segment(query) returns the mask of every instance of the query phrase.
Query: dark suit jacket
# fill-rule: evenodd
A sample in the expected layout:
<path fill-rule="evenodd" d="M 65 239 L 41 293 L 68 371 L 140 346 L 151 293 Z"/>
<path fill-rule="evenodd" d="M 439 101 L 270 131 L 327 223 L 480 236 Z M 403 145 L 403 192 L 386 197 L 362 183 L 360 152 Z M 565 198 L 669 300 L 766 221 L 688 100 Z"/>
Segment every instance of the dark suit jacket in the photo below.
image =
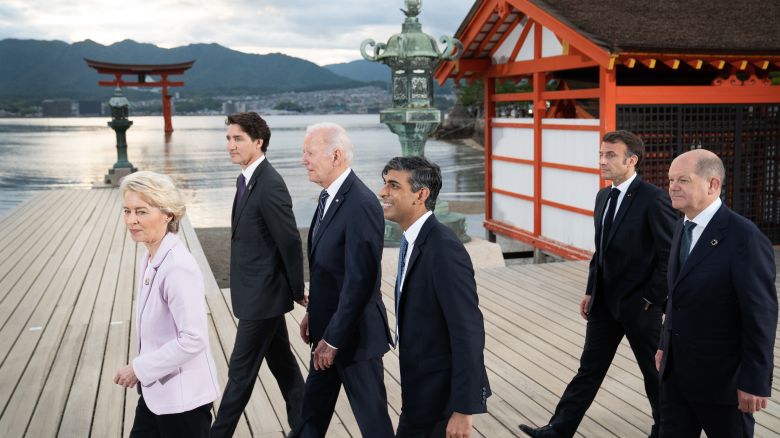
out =
<path fill-rule="evenodd" d="M 376 195 L 351 171 L 332 201 L 320 225 L 316 236 L 312 236 L 316 214 L 312 221 L 308 239 L 310 275 L 310 290 L 308 307 L 310 339 L 315 346 L 321 339 L 339 349 L 335 360 L 343 363 L 382 356 L 389 349 L 390 335 L 387 323 L 386 311 L 381 298 L 380 286 L 384 228 L 383 214 Z"/>
<path fill-rule="evenodd" d="M 483 318 L 478 306 L 478 298 L 471 260 L 463 245 L 451 230 L 431 216 L 424 223 L 416 239 L 409 261 L 398 308 L 400 373 L 402 390 L 403 414 L 413 422 L 424 422 L 450 416 L 454 412 L 473 414 L 486 412 L 486 398 L 491 394 L 484 364 L 485 336 Z"/>
<path fill-rule="evenodd" d="M 609 235 L 604 237 L 606 241 L 604 255 L 600 254 L 599 240 L 610 187 L 603 188 L 597 195 L 594 213 L 596 250 L 591 260 L 586 294 L 593 296 L 590 303 L 591 307 L 597 299 L 604 300 L 613 318 L 622 322 L 635 320 L 645 303 L 643 298 L 656 305 L 663 306 L 667 295 L 666 275 L 673 225 L 679 216 L 672 207 L 668 194 L 659 188 L 643 181 L 638 174 L 626 192 L 611 226 Z M 602 276 L 598 276 L 598 259 L 603 256 Z"/>
<path fill-rule="evenodd" d="M 282 178 L 266 158 L 255 170 L 242 200 L 233 204 L 230 273 L 230 285 L 233 310 L 236 317 L 240 319 L 258 320 L 279 316 L 293 309 L 293 300 L 302 300 L 304 295 L 302 251 L 300 237 L 293 214 L 291 197 Z"/>
<path fill-rule="evenodd" d="M 773 351 L 777 324 L 778 308 L 773 247 L 770 242 L 753 223 L 723 205 L 716 213 L 691 251 L 685 264 L 680 270 L 678 259 L 682 222 L 677 223 L 670 257 L 668 282 L 670 293 L 659 347 L 665 352 L 661 367 L 661 375 L 664 379 L 668 362 L 676 374 L 678 385 L 690 399 L 708 403 L 737 404 L 737 389 L 759 396 L 770 396 L 774 356 Z"/>

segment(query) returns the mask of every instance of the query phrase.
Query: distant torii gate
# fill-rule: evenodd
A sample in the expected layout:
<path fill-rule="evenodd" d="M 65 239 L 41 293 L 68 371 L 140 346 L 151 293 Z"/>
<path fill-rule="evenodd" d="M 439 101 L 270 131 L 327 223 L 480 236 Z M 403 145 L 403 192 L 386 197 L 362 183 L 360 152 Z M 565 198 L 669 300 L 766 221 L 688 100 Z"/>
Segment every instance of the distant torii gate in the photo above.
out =
<path fill-rule="evenodd" d="M 166 133 L 173 132 L 171 117 L 171 97 L 168 93 L 168 87 L 184 86 L 184 81 L 168 81 L 168 75 L 181 75 L 194 64 L 195 60 L 176 64 L 125 64 L 111 63 L 87 59 L 85 57 L 86 64 L 101 74 L 114 74 L 114 81 L 98 81 L 99 86 L 121 87 L 125 86 L 146 87 L 162 87 L 162 106 Z M 129 82 L 122 80 L 122 75 L 137 75 L 137 82 Z M 154 82 L 146 82 L 147 75 L 159 75 L 162 80 Z"/>

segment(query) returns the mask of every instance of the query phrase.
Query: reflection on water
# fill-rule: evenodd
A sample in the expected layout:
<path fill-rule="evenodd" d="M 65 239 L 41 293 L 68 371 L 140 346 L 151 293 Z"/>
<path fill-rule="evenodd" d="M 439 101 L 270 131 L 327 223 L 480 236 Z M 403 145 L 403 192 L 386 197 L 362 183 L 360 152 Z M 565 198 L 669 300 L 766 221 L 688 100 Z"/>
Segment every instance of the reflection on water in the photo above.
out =
<path fill-rule="evenodd" d="M 0 217 L 4 216 L 17 205 L 42 190 L 67 187 L 90 188 L 93 182 L 101 180 L 109 167 L 116 161 L 115 134 L 106 124 L 108 118 L 58 118 L 54 119 L 0 119 Z M 231 163 L 225 147 L 224 116 L 203 116 L 199 117 L 175 117 L 174 122 L 175 132 L 168 137 L 163 133 L 163 117 L 131 117 L 134 123 L 128 133 L 128 158 L 139 169 L 166 173 L 175 179 L 186 196 L 190 219 L 196 227 L 229 226 L 230 210 L 239 168 Z M 299 160 L 306 126 L 317 122 L 332 121 L 346 127 L 355 146 L 353 169 L 375 191 L 381 187 L 381 170 L 389 159 L 401 153 L 398 138 L 379 122 L 377 115 L 306 115 L 302 116 L 267 116 L 272 132 L 267 157 L 284 178 L 290 190 L 299 226 L 307 226 L 316 206 L 316 199 L 320 189 L 308 180 Z M 484 189 L 483 151 L 466 146 L 431 140 L 426 147 L 426 155 L 441 166 L 444 180 L 442 199 L 480 199 Z"/>

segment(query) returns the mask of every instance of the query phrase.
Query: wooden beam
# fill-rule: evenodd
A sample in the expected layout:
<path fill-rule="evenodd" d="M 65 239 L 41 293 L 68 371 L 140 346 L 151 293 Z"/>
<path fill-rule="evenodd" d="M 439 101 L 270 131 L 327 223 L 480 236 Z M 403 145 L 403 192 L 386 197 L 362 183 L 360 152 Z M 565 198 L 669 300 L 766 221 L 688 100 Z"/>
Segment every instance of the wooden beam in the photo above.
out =
<path fill-rule="evenodd" d="M 548 100 L 584 99 L 598 99 L 600 96 L 601 90 L 597 88 L 591 89 L 567 90 L 544 91 L 542 94 L 543 99 Z"/>
<path fill-rule="evenodd" d="M 517 61 L 505 64 L 492 65 L 486 72 L 486 77 L 496 77 L 519 76 L 529 75 L 538 72 L 548 72 L 599 66 L 596 62 L 590 59 L 581 56 L 573 55 L 557 55 L 536 60 Z"/>
<path fill-rule="evenodd" d="M 496 42 L 495 46 L 490 51 L 489 57 L 493 57 L 497 49 L 505 42 L 508 37 L 522 21 L 522 14 L 517 11 L 517 16 L 513 22 L 509 26 Z"/>
<path fill-rule="evenodd" d="M 495 34 L 503 23 L 503 18 L 499 17 L 493 25 L 490 30 L 479 45 L 475 51 L 473 55 L 475 56 L 479 56 Z"/>
<path fill-rule="evenodd" d="M 492 150 L 493 152 L 492 137 L 492 121 L 496 115 L 495 105 L 490 99 L 495 93 L 495 81 L 486 77 L 484 81 L 484 142 L 485 164 L 485 178 L 484 182 L 485 192 L 485 217 L 486 221 L 492 220 L 492 200 L 493 182 L 492 184 L 493 169 Z"/>
<path fill-rule="evenodd" d="M 725 60 L 717 60 L 713 61 L 709 61 L 709 64 L 713 66 L 714 68 L 718 70 L 722 70 L 725 66 L 726 62 Z"/>
<path fill-rule="evenodd" d="M 650 69 L 654 69 L 656 65 L 657 60 L 654 58 L 645 58 L 647 59 L 642 59 L 640 62 L 645 66 Z"/>
<path fill-rule="evenodd" d="M 459 73 L 469 72 L 480 73 L 487 71 L 491 64 L 490 59 L 486 58 L 468 58 L 466 59 L 460 59 L 455 62 L 455 70 Z"/>
<path fill-rule="evenodd" d="M 634 58 L 628 58 L 623 61 L 624 66 L 625 65 L 629 68 L 634 68 L 636 64 L 636 59 Z"/>
<path fill-rule="evenodd" d="M 697 59 L 695 60 L 687 60 L 686 63 L 688 65 L 696 70 L 700 70 L 705 62 L 701 59 Z"/>
<path fill-rule="evenodd" d="M 507 93 L 497 94 L 491 97 L 491 101 L 496 102 L 503 102 L 526 101 L 533 101 L 533 92 L 526 92 L 524 93 Z"/>
<path fill-rule="evenodd" d="M 516 62 L 516 58 L 518 54 L 525 42 L 530 31 L 534 27 L 534 22 L 529 19 L 526 23 L 510 55 L 508 62 Z"/>
<path fill-rule="evenodd" d="M 741 71 L 743 71 L 747 68 L 748 64 L 748 60 L 738 60 L 736 61 L 732 61 L 730 64 L 737 69 Z"/>
<path fill-rule="evenodd" d="M 125 81 L 117 81 L 114 80 L 110 81 L 99 81 L 97 85 L 104 86 L 116 86 L 125 87 L 129 86 L 134 87 L 161 87 L 165 85 L 171 87 L 180 87 L 185 85 L 184 81 L 161 82 L 147 82 Z"/>
<path fill-rule="evenodd" d="M 780 103 L 780 87 L 743 87 L 699 86 L 617 86 L 617 104 L 741 104 L 764 103 Z"/>
<path fill-rule="evenodd" d="M 667 59 L 669 60 L 664 60 L 663 63 L 670 68 L 674 70 L 678 69 L 680 64 L 680 60 L 678 59 Z"/>
<path fill-rule="evenodd" d="M 767 60 L 762 60 L 764 61 L 759 61 L 753 62 L 753 65 L 762 70 L 767 70 L 770 64 L 771 63 Z"/>
<path fill-rule="evenodd" d="M 596 44 L 583 35 L 578 31 L 560 21 L 547 11 L 530 0 L 506 0 L 517 9 L 521 11 L 529 17 L 533 17 L 536 22 L 549 29 L 561 38 L 567 41 L 583 53 L 589 58 L 598 64 L 604 66 L 608 65 L 610 56 L 609 52 Z"/>
<path fill-rule="evenodd" d="M 465 51 L 472 44 L 477 36 L 481 33 L 484 26 L 495 12 L 498 2 L 497 0 L 483 0 L 481 6 L 472 18 L 464 34 L 459 36 Z"/>

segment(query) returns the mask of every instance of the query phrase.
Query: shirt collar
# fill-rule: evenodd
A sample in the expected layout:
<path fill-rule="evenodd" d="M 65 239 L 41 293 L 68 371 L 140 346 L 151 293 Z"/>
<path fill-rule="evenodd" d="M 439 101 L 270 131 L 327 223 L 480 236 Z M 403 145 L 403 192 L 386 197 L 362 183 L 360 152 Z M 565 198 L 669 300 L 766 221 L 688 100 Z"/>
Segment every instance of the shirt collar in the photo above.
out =
<path fill-rule="evenodd" d="M 339 177 L 330 184 L 326 190 L 330 198 L 333 198 L 338 192 L 340 188 L 348 176 L 352 169 L 348 167 Z"/>
<path fill-rule="evenodd" d="M 263 154 L 257 159 L 244 169 L 243 168 L 242 173 L 245 178 L 245 184 L 248 185 L 252 177 L 254 172 L 257 168 L 265 159 L 265 155 Z"/>
<path fill-rule="evenodd" d="M 704 229 L 708 224 L 721 206 L 723 201 L 718 197 L 707 207 L 702 211 L 694 218 L 690 218 L 686 215 L 684 220 L 689 220 L 694 222 L 700 229 Z"/>
<path fill-rule="evenodd" d="M 634 172 L 634 174 L 625 181 L 616 187 L 613 182 L 612 188 L 616 188 L 621 191 L 619 192 L 622 193 L 626 193 L 629 187 L 636 177 L 638 173 Z"/>
<path fill-rule="evenodd" d="M 432 215 L 432 211 L 427 211 L 410 226 L 403 234 L 409 244 L 413 245 L 417 238 L 422 227 L 428 218 Z"/>

